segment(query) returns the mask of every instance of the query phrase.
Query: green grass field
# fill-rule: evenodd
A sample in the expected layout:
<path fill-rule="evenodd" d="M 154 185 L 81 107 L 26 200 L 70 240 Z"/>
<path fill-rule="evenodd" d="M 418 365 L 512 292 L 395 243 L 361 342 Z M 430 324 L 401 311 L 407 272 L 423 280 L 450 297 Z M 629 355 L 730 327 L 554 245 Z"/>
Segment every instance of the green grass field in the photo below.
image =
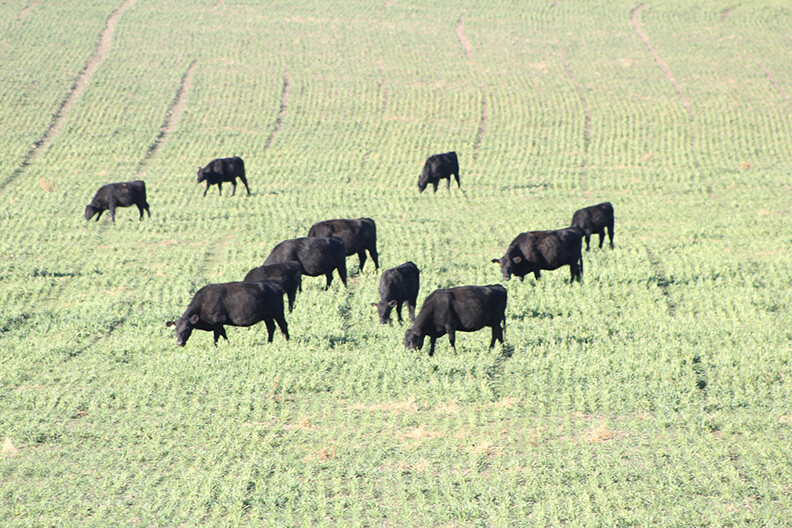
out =
<path fill-rule="evenodd" d="M 10 1 L 0 4 L 0 256 L 0 526 L 788 526 L 792 515 L 792 244 L 792 8 L 787 1 L 525 2 L 264 2 L 260 0 Z M 492 262 L 521 231 L 565 227 L 577 208 L 608 200 L 616 210 L 615 248 L 585 252 L 583 283 L 570 285 L 568 268 L 508 283 L 506 343 L 489 350 L 490 331 L 458 334 L 456 353 L 442 337 L 434 357 L 403 349 L 404 325 L 379 326 L 375 308 L 379 273 L 349 257 L 349 288 L 307 276 L 288 322 L 292 339 L 266 343 L 266 327 L 227 328 L 229 340 L 213 347 L 211 333 L 196 331 L 183 349 L 164 322 L 180 315 L 199 286 L 242 279 L 279 241 L 304 235 L 316 220 L 369 216 L 376 221 L 382 269 L 413 260 L 422 271 L 419 305 L 434 288 L 500 282 L 501 272 Z M 84 222 L 83 210 L 100 184 L 145 179 L 152 216 L 139 223 L 137 209 L 118 209 L 115 221 Z M 195 171 L 216 156 L 243 157 L 253 195 L 207 192 L 195 182 Z M 462 189 L 417 192 L 416 180 L 427 155 L 450 150 L 460 155 Z"/>

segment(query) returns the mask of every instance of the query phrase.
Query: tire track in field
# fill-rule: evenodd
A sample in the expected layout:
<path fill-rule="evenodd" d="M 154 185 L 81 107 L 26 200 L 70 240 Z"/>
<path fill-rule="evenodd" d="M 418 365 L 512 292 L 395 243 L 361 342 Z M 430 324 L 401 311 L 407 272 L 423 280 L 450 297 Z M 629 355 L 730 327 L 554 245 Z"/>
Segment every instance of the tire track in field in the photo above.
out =
<path fill-rule="evenodd" d="M 765 76 L 772 87 L 776 90 L 786 103 L 789 103 L 790 101 L 789 97 L 785 94 L 781 87 L 779 83 L 773 75 L 771 71 L 767 68 L 757 59 L 749 53 L 747 53 L 748 57 L 753 61 L 762 72 Z"/>
<path fill-rule="evenodd" d="M 28 166 L 34 162 L 39 152 L 45 149 L 59 133 L 64 121 L 68 116 L 74 104 L 80 97 L 89 83 L 90 79 L 105 59 L 110 50 L 114 31 L 120 17 L 135 4 L 137 0 L 125 0 L 118 8 L 111 13 L 107 20 L 105 27 L 100 34 L 97 45 L 80 72 L 65 97 L 60 103 L 48 127 L 43 134 L 31 147 L 20 164 L 5 181 L 0 182 L 0 192 L 23 173 Z"/>
<path fill-rule="evenodd" d="M 696 137 L 694 116 L 692 106 L 670 68 L 658 52 L 653 46 L 647 34 L 643 31 L 640 16 L 647 4 L 640 4 L 631 10 L 630 15 L 631 24 L 641 41 L 645 44 L 654 60 L 676 92 L 680 101 L 684 108 L 687 115 L 691 140 L 692 155 L 695 166 L 699 166 L 698 158 L 695 154 L 697 141 Z"/>
<path fill-rule="evenodd" d="M 488 102 L 485 91 L 481 85 L 476 84 L 481 94 L 481 111 L 479 124 L 474 141 L 473 148 L 473 158 L 474 164 L 478 159 L 484 135 L 486 131 L 488 118 Z M 460 15 L 455 31 L 457 37 L 465 53 L 469 65 L 472 66 L 474 61 L 474 49 L 470 41 L 465 32 L 465 25 L 464 16 Z"/>
<path fill-rule="evenodd" d="M 581 84 L 576 77 L 575 73 L 565 55 L 561 44 L 551 31 L 551 35 L 555 42 L 558 52 L 560 58 L 564 67 L 565 73 L 574 87 L 584 112 L 584 129 L 583 133 L 584 149 L 584 155 L 581 167 L 584 171 L 587 167 L 588 161 L 588 156 L 591 139 L 592 119 L 592 115 L 590 107 Z"/>
<path fill-rule="evenodd" d="M 652 250 L 647 248 L 647 256 L 651 267 L 654 273 L 654 281 L 659 288 L 666 302 L 669 313 L 672 317 L 676 315 L 677 306 L 671 296 L 669 288 L 671 283 L 666 274 L 662 263 Z"/>
<path fill-rule="evenodd" d="M 189 91 L 192 84 L 192 79 L 197 63 L 194 58 L 181 79 L 179 87 L 173 100 L 167 110 L 163 122 L 157 135 L 138 164 L 136 171 L 138 175 L 144 166 L 155 156 L 166 137 L 172 133 L 175 129 L 186 105 L 186 96 Z"/>
<path fill-rule="evenodd" d="M 290 75 L 287 70 L 284 74 L 280 106 L 273 128 L 266 140 L 263 146 L 262 150 L 267 150 L 271 145 L 275 138 L 282 128 L 282 124 L 287 112 L 291 86 Z"/>
<path fill-rule="evenodd" d="M 34 0 L 19 13 L 16 23 L 16 28 L 20 25 L 23 19 L 34 9 L 40 4 L 40 0 Z"/>

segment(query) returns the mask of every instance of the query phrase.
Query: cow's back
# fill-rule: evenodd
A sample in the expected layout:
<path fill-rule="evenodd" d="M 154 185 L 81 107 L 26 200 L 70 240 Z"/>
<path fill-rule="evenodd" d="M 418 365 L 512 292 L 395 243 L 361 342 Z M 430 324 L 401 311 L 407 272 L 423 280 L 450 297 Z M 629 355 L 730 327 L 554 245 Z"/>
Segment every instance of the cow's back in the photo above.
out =
<path fill-rule="evenodd" d="M 500 285 L 491 285 L 487 286 L 465 286 L 453 288 L 449 290 L 452 295 L 453 310 L 458 320 L 458 330 L 474 331 L 500 322 L 503 318 L 507 300 L 507 294 L 505 288 Z"/>

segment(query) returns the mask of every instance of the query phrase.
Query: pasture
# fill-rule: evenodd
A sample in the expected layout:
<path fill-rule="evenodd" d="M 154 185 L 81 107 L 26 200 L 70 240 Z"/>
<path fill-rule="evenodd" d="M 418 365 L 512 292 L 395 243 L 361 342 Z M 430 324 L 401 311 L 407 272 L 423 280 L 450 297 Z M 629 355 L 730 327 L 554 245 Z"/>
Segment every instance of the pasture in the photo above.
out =
<path fill-rule="evenodd" d="M 0 226 L 0 526 L 783 526 L 792 518 L 792 255 L 792 39 L 792 9 L 787 1 L 509 2 L 264 2 L 260 0 L 57 0 L 12 0 L 0 4 Z M 501 283 L 500 269 L 492 263 L 519 232 L 566 227 L 576 209 L 604 201 L 615 205 L 615 247 L 585 251 L 583 283 L 570 284 L 568 267 L 508 282 L 505 343 L 489 350 L 490 331 L 457 334 L 457 352 L 441 337 L 434 356 L 403 349 L 404 325 L 379 326 L 374 307 L 380 271 L 411 259 L 422 270 L 418 305 L 436 287 Z M 181 315 L 196 290 L 207 283 L 240 280 L 281 240 L 302 236 L 320 219 L 370 217 L 376 221 L 381 270 L 348 257 L 349 287 L 306 276 L 288 321 L 291 340 L 266 343 L 266 327 L 227 328 L 229 340 L 213 347 L 211 332 L 196 332 L 182 349 L 164 322 Z M 140 222 L 135 207 L 116 210 L 116 220 L 84 221 L 83 210 L 101 184 L 145 179 L 152 216 Z M 198 167 L 225 155 L 243 157 L 252 194 L 205 191 L 195 180 Z M 462 187 L 417 193 L 417 179 L 427 155 L 451 150 L 458 152 Z"/>

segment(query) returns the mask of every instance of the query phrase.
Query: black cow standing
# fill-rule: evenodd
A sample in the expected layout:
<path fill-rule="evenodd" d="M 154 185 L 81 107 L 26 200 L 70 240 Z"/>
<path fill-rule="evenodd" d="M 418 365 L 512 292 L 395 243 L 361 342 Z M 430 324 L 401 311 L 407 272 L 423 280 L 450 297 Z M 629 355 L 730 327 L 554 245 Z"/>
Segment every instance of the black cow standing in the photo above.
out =
<path fill-rule="evenodd" d="M 445 153 L 432 155 L 426 161 L 418 181 L 419 192 L 423 192 L 428 184 L 432 184 L 435 193 L 437 191 L 439 180 L 443 179 L 447 179 L 447 189 L 450 190 L 451 175 L 454 175 L 459 188 L 461 189 L 458 160 L 456 152 L 452 151 Z"/>
<path fill-rule="evenodd" d="M 570 265 L 571 281 L 576 280 L 580 281 L 583 270 L 583 264 L 581 252 L 583 233 L 575 227 L 557 230 L 528 232 L 519 234 L 510 244 L 504 256 L 499 259 L 492 259 L 492 262 L 500 264 L 504 282 L 510 280 L 512 274 L 523 280 L 526 274 L 533 273 L 536 279 L 540 279 L 540 270 L 553 270 L 565 265 Z"/>
<path fill-rule="evenodd" d="M 606 227 L 608 233 L 610 244 L 610 249 L 614 248 L 613 240 L 614 230 L 614 210 L 611 202 L 605 202 L 580 209 L 575 212 L 570 226 L 579 228 L 584 233 L 587 252 L 590 248 L 590 237 L 594 233 L 599 234 L 599 248 L 602 249 Z"/>
<path fill-rule="evenodd" d="M 176 331 L 177 343 L 180 347 L 185 345 L 193 330 L 213 331 L 215 346 L 220 336 L 228 340 L 223 325 L 247 327 L 264 320 L 268 331 L 268 343 L 273 341 L 276 321 L 287 341 L 289 338 L 288 327 L 284 317 L 283 300 L 284 291 L 277 282 L 269 281 L 257 282 L 233 282 L 207 285 L 197 291 L 182 316 L 174 321 L 169 321 L 165 324 Z"/>
<path fill-rule="evenodd" d="M 451 346 L 455 349 L 455 331 L 472 332 L 488 326 L 492 328 L 491 349 L 497 340 L 503 343 L 503 330 L 505 326 L 505 310 L 507 302 L 507 291 L 502 285 L 490 285 L 488 286 L 464 286 L 447 289 L 437 289 L 426 298 L 412 327 L 405 332 L 404 344 L 407 349 L 421 349 L 426 335 L 430 336 L 430 347 L 429 356 L 433 355 L 437 338 L 448 335 Z"/>
<path fill-rule="evenodd" d="M 206 188 L 203 194 L 204 198 L 210 186 L 216 184 L 220 195 L 222 194 L 222 182 L 229 182 L 233 185 L 232 196 L 235 194 L 237 177 L 241 180 L 245 187 L 249 196 L 250 192 L 245 175 L 244 161 L 238 157 L 232 157 L 230 158 L 218 158 L 211 161 L 206 167 L 197 169 L 197 184 L 206 181 Z"/>
<path fill-rule="evenodd" d="M 419 289 L 419 279 L 420 271 L 413 262 L 409 261 L 399 266 L 387 270 L 382 273 L 379 285 L 380 303 L 371 303 L 377 308 L 381 324 L 390 323 L 390 316 L 392 309 L 396 308 L 399 324 L 403 321 L 401 312 L 403 303 L 407 304 L 410 320 L 414 323 L 417 297 Z"/>
<path fill-rule="evenodd" d="M 144 181 L 138 179 L 137 181 L 125 182 L 108 184 L 100 187 L 94 196 L 90 204 L 86 206 L 84 216 L 87 221 L 96 214 L 96 221 L 98 221 L 104 211 L 109 209 L 111 221 L 114 222 L 115 210 L 118 207 L 127 207 L 133 205 L 138 207 L 140 214 L 140 220 L 142 220 L 144 215 L 144 210 L 150 215 L 149 205 L 146 199 L 146 190 Z"/>
<path fill-rule="evenodd" d="M 376 269 L 379 268 L 376 244 L 376 223 L 370 218 L 360 218 L 356 219 L 338 219 L 321 221 L 313 224 L 308 233 L 307 237 L 336 237 L 342 240 L 345 246 L 347 256 L 357 254 L 359 258 L 359 267 L 362 272 L 366 257 L 366 250 L 370 254 Z"/>
<path fill-rule="evenodd" d="M 332 281 L 332 272 L 336 269 L 345 287 L 347 286 L 346 260 L 346 250 L 344 244 L 340 239 L 333 237 L 305 237 L 286 240 L 276 245 L 265 260 L 264 266 L 281 262 L 295 261 L 300 264 L 304 275 L 313 276 L 325 275 L 328 289 Z"/>
<path fill-rule="evenodd" d="M 278 282 L 287 295 L 289 312 L 292 312 L 297 290 L 301 291 L 301 285 L 302 269 L 299 262 L 284 262 L 280 263 L 265 265 L 251 269 L 246 275 L 242 281 L 249 282 L 267 280 Z"/>

